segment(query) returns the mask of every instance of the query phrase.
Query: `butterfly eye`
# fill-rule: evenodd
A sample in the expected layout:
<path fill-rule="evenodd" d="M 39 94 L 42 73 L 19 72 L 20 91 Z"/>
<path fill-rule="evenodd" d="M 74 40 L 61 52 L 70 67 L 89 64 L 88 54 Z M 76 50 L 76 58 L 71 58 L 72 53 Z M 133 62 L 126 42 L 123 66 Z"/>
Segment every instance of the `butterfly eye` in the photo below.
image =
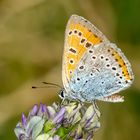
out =
<path fill-rule="evenodd" d="M 59 96 L 62 100 L 63 99 L 65 98 L 64 91 L 62 89 L 59 94 Z"/>

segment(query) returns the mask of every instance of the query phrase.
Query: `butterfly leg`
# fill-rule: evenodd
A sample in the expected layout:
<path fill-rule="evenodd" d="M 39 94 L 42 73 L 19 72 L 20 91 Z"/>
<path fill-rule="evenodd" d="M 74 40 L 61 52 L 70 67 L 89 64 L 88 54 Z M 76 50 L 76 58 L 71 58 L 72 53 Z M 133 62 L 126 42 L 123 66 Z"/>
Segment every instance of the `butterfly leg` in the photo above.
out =
<path fill-rule="evenodd" d="M 92 104 L 96 114 L 99 120 L 100 114 L 99 109 L 96 103 L 96 100 L 93 100 Z"/>

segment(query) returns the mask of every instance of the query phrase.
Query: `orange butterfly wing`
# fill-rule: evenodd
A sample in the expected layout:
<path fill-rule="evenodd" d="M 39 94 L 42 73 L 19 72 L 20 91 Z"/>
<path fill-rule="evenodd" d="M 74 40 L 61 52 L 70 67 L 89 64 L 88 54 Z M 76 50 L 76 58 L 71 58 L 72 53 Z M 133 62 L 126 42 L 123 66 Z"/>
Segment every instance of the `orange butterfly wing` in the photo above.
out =
<path fill-rule="evenodd" d="M 75 70 L 77 65 L 89 47 L 92 46 L 96 45 L 102 42 L 109 42 L 109 41 L 95 26 L 88 21 L 82 17 L 76 15 L 72 15 L 69 20 L 66 28 L 65 37 L 64 50 L 63 57 L 62 76 L 63 83 L 65 90 L 70 85 L 68 84 Z"/>

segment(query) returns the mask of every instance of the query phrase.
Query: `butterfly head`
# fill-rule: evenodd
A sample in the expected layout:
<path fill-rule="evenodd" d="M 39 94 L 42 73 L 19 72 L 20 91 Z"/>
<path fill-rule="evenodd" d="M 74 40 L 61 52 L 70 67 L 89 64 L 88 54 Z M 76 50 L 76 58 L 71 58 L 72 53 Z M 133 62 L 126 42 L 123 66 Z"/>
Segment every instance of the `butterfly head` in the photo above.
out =
<path fill-rule="evenodd" d="M 64 88 L 60 90 L 58 94 L 61 99 L 64 100 L 72 100 L 70 101 L 76 100 L 72 95 L 72 94 L 67 93 L 65 89 Z"/>
<path fill-rule="evenodd" d="M 65 99 L 65 90 L 63 89 L 62 88 L 58 94 L 59 96 L 62 100 Z"/>

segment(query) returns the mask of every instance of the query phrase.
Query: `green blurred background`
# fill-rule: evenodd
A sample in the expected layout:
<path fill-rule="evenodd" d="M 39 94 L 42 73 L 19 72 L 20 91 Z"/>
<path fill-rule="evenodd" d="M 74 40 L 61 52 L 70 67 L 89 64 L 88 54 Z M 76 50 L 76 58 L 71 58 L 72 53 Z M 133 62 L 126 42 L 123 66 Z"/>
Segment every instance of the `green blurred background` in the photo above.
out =
<path fill-rule="evenodd" d="M 125 102 L 118 104 L 108 103 L 102 102 L 98 103 L 102 114 L 101 119 L 102 128 L 96 133 L 95 138 L 97 140 L 140 140 L 140 59 L 140 0 L 61 0 L 1 0 L 0 3 L 0 140 L 12 140 L 16 139 L 14 132 L 15 125 L 20 121 L 22 112 L 27 113 L 35 103 L 39 104 L 40 102 L 50 104 L 59 99 L 57 95 L 58 89 L 53 88 L 43 89 L 38 89 L 34 90 L 30 88 L 34 85 L 42 86 L 41 82 L 44 81 L 53 82 L 62 85 L 61 72 L 63 44 L 64 42 L 64 32 L 68 18 L 73 14 L 77 14 L 85 17 L 97 26 L 111 41 L 116 43 L 123 51 L 131 63 L 135 76 L 135 80 L 133 86 L 125 91 L 121 92 L 125 95 Z"/>

